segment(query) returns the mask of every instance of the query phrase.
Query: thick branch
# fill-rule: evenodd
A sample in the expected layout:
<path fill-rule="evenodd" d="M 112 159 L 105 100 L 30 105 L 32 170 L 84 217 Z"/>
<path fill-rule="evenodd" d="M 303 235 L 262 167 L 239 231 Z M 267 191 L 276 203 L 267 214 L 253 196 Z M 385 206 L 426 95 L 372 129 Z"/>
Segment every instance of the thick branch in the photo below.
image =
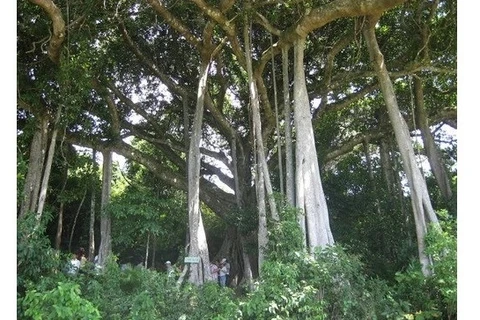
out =
<path fill-rule="evenodd" d="M 49 58 L 56 64 L 60 64 L 60 58 L 61 48 L 63 43 L 65 39 L 65 22 L 62 16 L 61 10 L 57 7 L 53 1 L 49 0 L 31 0 L 29 1 L 41 7 L 47 14 L 51 20 L 53 25 L 53 33 L 49 43 L 48 54 Z"/>
<path fill-rule="evenodd" d="M 159 15 L 174 29 L 182 35 L 184 36 L 187 41 L 200 51 L 201 51 L 201 41 L 193 35 L 183 23 L 179 20 L 169 11 L 167 9 L 164 5 L 164 0 L 147 0 L 147 1 L 155 11 Z"/>

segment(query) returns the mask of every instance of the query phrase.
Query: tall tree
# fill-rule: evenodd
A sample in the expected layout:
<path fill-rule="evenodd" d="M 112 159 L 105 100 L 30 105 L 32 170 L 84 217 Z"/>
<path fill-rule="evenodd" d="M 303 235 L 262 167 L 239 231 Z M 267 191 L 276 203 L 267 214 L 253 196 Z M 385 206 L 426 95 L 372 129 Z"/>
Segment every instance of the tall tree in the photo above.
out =
<path fill-rule="evenodd" d="M 425 180 L 417 165 L 408 127 L 399 110 L 397 101 L 394 89 L 386 67 L 384 59 L 377 42 L 375 32 L 375 25 L 378 23 L 380 16 L 367 16 L 365 23 L 365 27 L 363 32 L 374 69 L 379 80 L 386 106 L 399 148 L 403 163 L 403 167 L 407 175 L 415 221 L 417 237 L 419 258 L 422 266 L 422 270 L 425 275 L 430 275 L 432 271 L 432 261 L 425 251 L 425 237 L 427 232 L 428 222 L 439 227 L 438 219 L 431 203 Z"/>
<path fill-rule="evenodd" d="M 210 276 L 208 247 L 200 208 L 199 194 L 200 182 L 199 178 L 200 174 L 200 151 L 202 120 L 203 118 L 205 93 L 207 89 L 208 72 L 211 60 L 207 58 L 201 62 L 199 75 L 200 73 L 197 95 L 197 101 L 193 124 L 188 157 L 188 205 L 189 227 L 189 255 L 200 258 L 200 264 L 191 264 L 189 278 L 190 282 L 200 285 L 204 283 Z"/>
<path fill-rule="evenodd" d="M 112 176 L 112 152 L 110 151 L 103 152 L 102 188 L 102 191 L 100 209 L 100 244 L 98 254 L 98 263 L 100 266 L 104 266 L 108 258 L 112 252 L 111 225 L 112 225 L 110 212 L 108 210 L 108 205 L 110 201 L 111 192 Z"/>
<path fill-rule="evenodd" d="M 305 80 L 304 61 L 305 38 L 300 38 L 295 41 L 294 48 L 294 117 L 296 133 L 296 147 L 295 151 L 296 171 L 296 201 L 297 207 L 301 209 L 304 214 L 304 219 L 300 219 L 301 227 L 304 232 L 306 240 L 306 244 L 312 253 L 316 247 L 325 247 L 334 243 L 332 232 L 331 234 L 327 205 L 321 181 L 320 173 L 313 131 L 310 109 L 310 104 Z"/>

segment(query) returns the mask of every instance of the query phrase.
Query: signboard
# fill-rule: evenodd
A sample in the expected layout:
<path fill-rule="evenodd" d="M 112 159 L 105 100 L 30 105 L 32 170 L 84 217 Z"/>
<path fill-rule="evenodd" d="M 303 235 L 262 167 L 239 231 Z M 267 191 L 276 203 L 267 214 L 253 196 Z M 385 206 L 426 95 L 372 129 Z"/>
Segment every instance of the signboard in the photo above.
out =
<path fill-rule="evenodd" d="M 189 263 L 196 264 L 200 262 L 200 257 L 190 256 L 192 257 L 185 257 L 184 259 L 184 263 Z"/>

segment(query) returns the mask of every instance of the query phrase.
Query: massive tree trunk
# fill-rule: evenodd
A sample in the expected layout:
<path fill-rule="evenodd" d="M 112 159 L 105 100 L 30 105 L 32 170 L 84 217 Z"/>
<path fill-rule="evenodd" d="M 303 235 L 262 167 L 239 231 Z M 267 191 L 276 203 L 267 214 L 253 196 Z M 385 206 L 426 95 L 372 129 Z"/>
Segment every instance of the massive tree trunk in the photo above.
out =
<path fill-rule="evenodd" d="M 295 179 L 293 155 L 292 133 L 291 124 L 291 109 L 289 81 L 289 76 L 288 67 L 289 63 L 288 54 L 288 48 L 284 47 L 282 50 L 282 71 L 283 93 L 284 114 L 285 132 L 285 140 L 286 176 L 286 197 L 287 201 L 291 206 L 295 206 Z"/>
<path fill-rule="evenodd" d="M 200 181 L 200 148 L 202 128 L 205 95 L 208 75 L 208 70 L 211 63 L 202 61 L 200 69 L 200 76 L 197 94 L 197 100 L 188 157 L 188 205 L 189 227 L 189 236 L 190 240 L 189 255 L 201 258 L 199 264 L 190 264 L 189 282 L 200 285 L 207 281 L 210 277 L 210 271 L 209 267 L 210 263 L 207 242 L 200 207 L 199 193 Z"/>
<path fill-rule="evenodd" d="M 375 32 L 375 25 L 378 21 L 379 17 L 368 16 L 363 32 L 372 62 L 372 63 L 379 81 L 389 116 L 392 124 L 407 177 L 409 186 L 415 221 L 417 237 L 419 257 L 423 272 L 426 276 L 431 274 L 432 261 L 425 252 L 425 237 L 427 230 L 427 222 L 439 226 L 435 211 L 433 209 L 429 196 L 426 183 L 417 165 L 408 127 L 400 112 L 396 98 L 392 82 L 388 74 L 384 59 L 377 42 Z"/>
<path fill-rule="evenodd" d="M 305 38 L 301 38 L 295 42 L 294 47 L 294 120 L 296 131 L 296 193 L 297 197 L 296 202 L 297 207 L 302 210 L 305 215 L 305 223 L 300 219 L 301 226 L 306 236 L 306 244 L 309 248 L 311 253 L 316 247 L 324 247 L 334 243 L 333 237 L 330 229 L 328 211 L 325 197 L 322 186 L 311 118 L 310 105 L 306 85 L 303 61 L 305 42 Z"/>
<path fill-rule="evenodd" d="M 251 288 L 253 281 L 253 276 L 252 267 L 250 262 L 250 258 L 246 251 L 246 241 L 244 237 L 238 232 L 239 240 L 240 244 L 241 256 L 243 263 L 238 263 L 237 259 L 233 256 L 229 256 L 230 263 L 232 268 L 231 271 L 231 275 L 234 275 L 237 280 L 236 285 L 244 281 L 248 287 Z M 242 201 L 242 197 L 245 193 L 243 192 L 239 181 L 240 179 L 238 167 L 240 163 L 238 159 L 237 148 L 237 142 L 234 138 L 231 144 L 232 152 L 232 163 L 234 174 L 235 184 L 235 191 L 236 203 L 239 210 L 245 210 L 244 201 Z M 232 272 L 235 270 L 239 273 L 243 270 L 243 277 L 236 276 L 236 273 Z M 241 265 L 244 268 L 240 268 Z M 230 276 L 230 281 L 232 278 Z"/>
<path fill-rule="evenodd" d="M 101 205 L 100 237 L 101 237 L 99 250 L 98 255 L 98 262 L 100 266 L 104 266 L 106 262 L 108 257 L 112 253 L 111 238 L 111 216 L 107 209 L 107 207 L 110 201 L 111 190 L 112 176 L 112 151 L 104 151 L 103 154 L 103 165 L 102 186 Z"/>
<path fill-rule="evenodd" d="M 27 175 L 25 181 L 20 210 L 19 219 L 24 218 L 27 212 L 35 212 L 37 206 L 40 187 L 42 179 L 43 166 L 45 158 L 48 136 L 48 118 L 45 116 L 39 118 L 30 148 L 29 161 Z"/>
<path fill-rule="evenodd" d="M 423 89 L 423 84 L 421 79 L 415 76 L 413 81 L 414 83 L 415 110 L 416 122 L 421 133 L 424 144 L 425 150 L 430 166 L 441 192 L 442 196 L 448 201 L 453 195 L 447 170 L 442 158 L 441 154 L 436 145 L 428 124 L 428 120 L 425 108 Z"/>

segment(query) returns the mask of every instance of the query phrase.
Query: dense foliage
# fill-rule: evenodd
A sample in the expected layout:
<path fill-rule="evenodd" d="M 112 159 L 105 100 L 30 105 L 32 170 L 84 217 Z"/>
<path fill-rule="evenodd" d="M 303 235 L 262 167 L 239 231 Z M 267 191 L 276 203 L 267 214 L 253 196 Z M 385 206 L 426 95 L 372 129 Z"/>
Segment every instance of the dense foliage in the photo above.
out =
<path fill-rule="evenodd" d="M 234 288 L 222 288 L 214 281 L 199 287 L 186 283 L 179 287 L 165 273 L 138 267 L 122 269 L 115 259 L 110 260 L 105 270 L 99 274 L 90 269 L 73 277 L 64 274 L 61 269 L 53 267 L 28 285 L 25 296 L 19 297 L 19 319 L 211 319 L 453 319 L 456 314 L 456 252 L 455 227 L 451 220 L 444 224 L 444 231 L 440 233 L 432 229 L 429 234 L 428 249 L 438 263 L 433 278 L 424 278 L 417 263 L 412 263 L 408 269 L 397 274 L 395 281 L 389 282 L 368 275 L 360 259 L 338 245 L 320 251 L 313 257 L 296 246 L 290 247 L 273 246 L 267 250 L 269 259 L 263 266 L 261 274 L 252 287 Z M 297 215 L 287 214 L 286 222 L 274 229 L 274 237 L 283 243 L 288 236 L 294 242 L 299 240 L 299 234 L 293 231 Z M 50 254 L 50 262 L 44 259 L 43 263 L 52 263 L 56 258 Z M 43 241 L 37 238 L 39 244 Z"/>

